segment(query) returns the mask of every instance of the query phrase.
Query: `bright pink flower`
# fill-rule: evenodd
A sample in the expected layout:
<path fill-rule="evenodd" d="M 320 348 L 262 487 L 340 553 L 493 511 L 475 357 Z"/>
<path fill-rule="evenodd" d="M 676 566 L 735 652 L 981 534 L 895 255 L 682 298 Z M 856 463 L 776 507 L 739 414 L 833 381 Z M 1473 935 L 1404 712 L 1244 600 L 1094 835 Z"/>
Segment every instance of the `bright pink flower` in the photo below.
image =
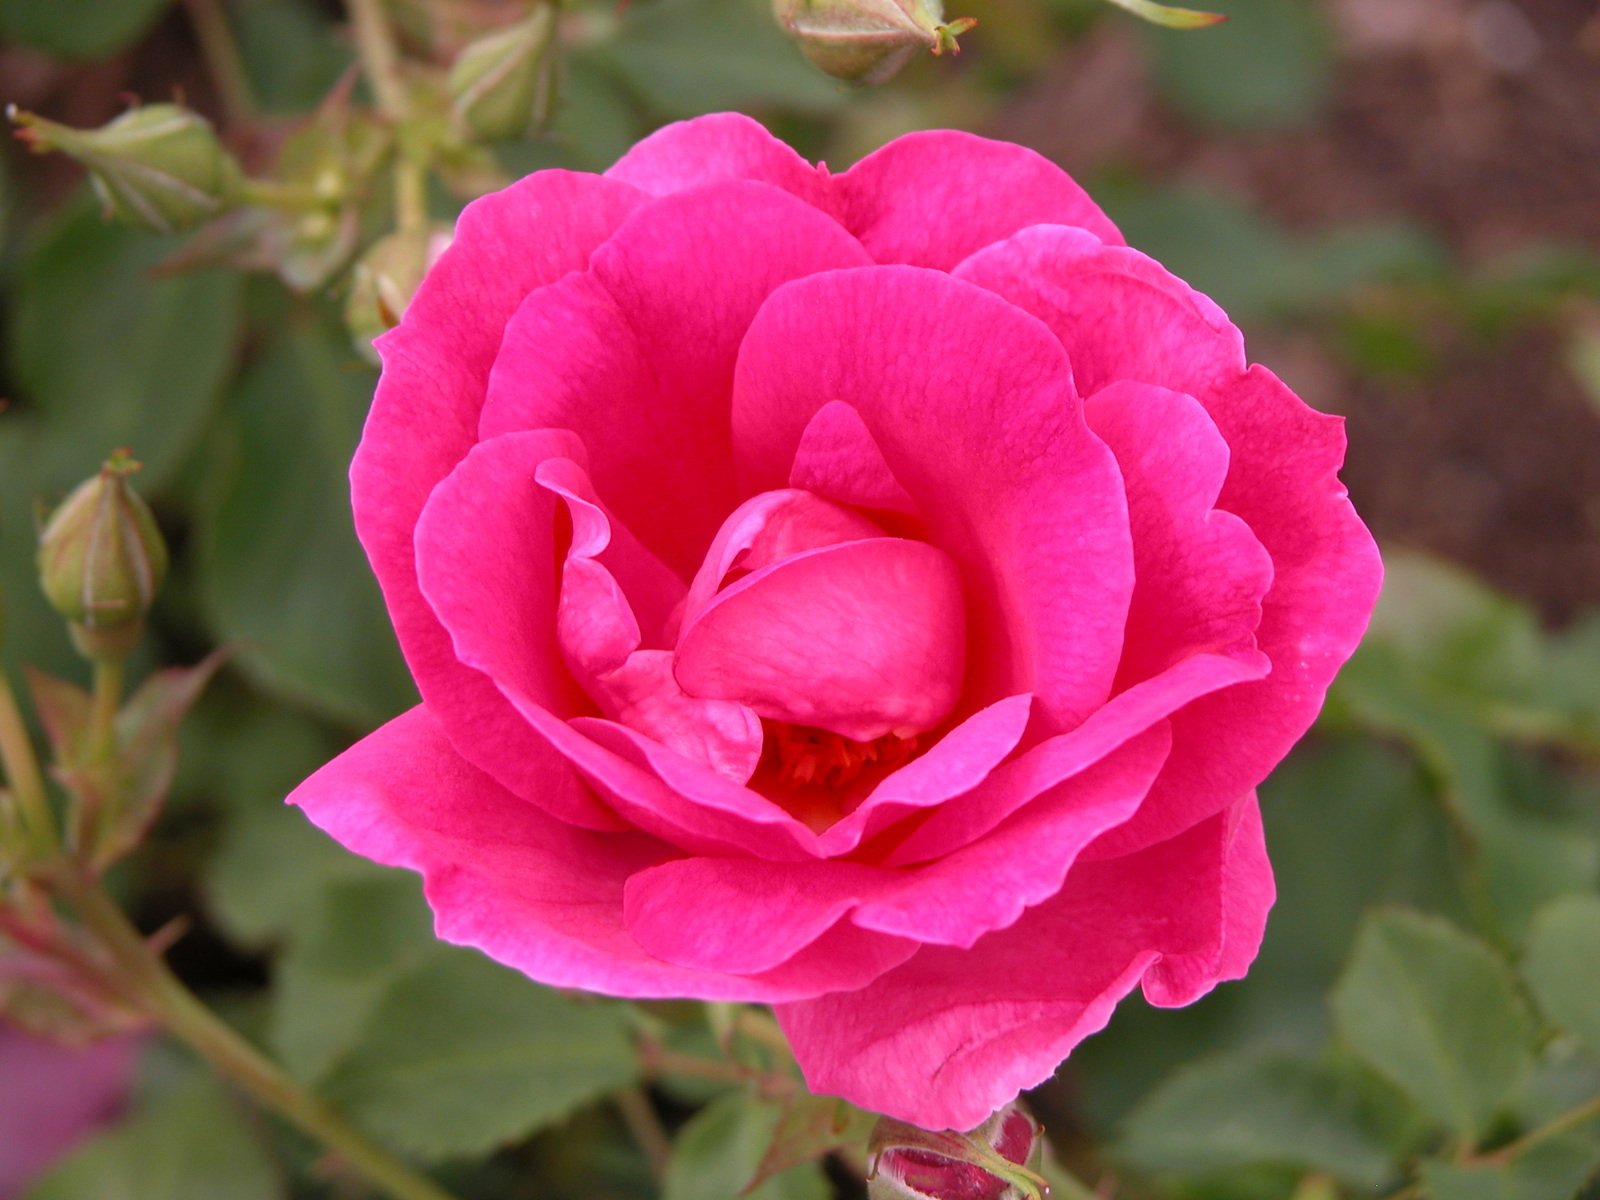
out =
<path fill-rule="evenodd" d="M 386 369 L 352 471 L 355 517 L 424 701 L 317 773 L 292 799 L 356 853 L 422 872 L 441 937 L 476 946 L 544 983 L 621 994 L 772 1002 L 813 1088 L 930 1128 L 971 1127 L 1053 1069 L 1137 985 L 1155 1005 L 1184 1005 L 1247 969 L 1274 893 L 1253 790 L 1308 726 L 1369 619 L 1382 568 L 1336 476 L 1345 449 L 1341 421 L 1310 410 L 1266 369 L 1246 366 L 1240 335 L 1216 306 L 1133 249 L 1070 178 L 1029 150 L 950 131 L 904 136 L 839 176 L 809 165 L 747 118 L 723 114 L 663 129 L 601 176 L 545 171 L 471 205 L 399 328 L 380 343 Z"/>
<path fill-rule="evenodd" d="M 121 1034 L 83 1047 L 64 1047 L 45 1041 L 5 1023 L 0 1023 L 0 1200 L 8 1200 L 21 1195 L 24 1187 L 74 1146 L 118 1116 L 128 1101 L 141 1037 Z"/>

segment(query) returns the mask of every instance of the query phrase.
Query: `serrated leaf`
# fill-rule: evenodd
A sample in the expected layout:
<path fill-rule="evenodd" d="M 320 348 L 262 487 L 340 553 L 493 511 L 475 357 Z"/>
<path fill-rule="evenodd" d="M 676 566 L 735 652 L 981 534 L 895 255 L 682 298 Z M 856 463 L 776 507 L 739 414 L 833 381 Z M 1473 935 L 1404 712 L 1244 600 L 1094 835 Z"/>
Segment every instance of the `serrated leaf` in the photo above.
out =
<path fill-rule="evenodd" d="M 1278 1164 L 1331 1174 L 1361 1188 L 1376 1188 L 1396 1174 L 1382 1136 L 1381 1116 L 1351 1078 L 1320 1064 L 1279 1057 L 1223 1056 L 1201 1061 L 1179 1071 L 1154 1090 L 1130 1115 L 1120 1147 L 1120 1156 L 1149 1171 L 1205 1172 L 1263 1163 Z"/>
<path fill-rule="evenodd" d="M 286 1194 L 273 1164 L 246 1125 L 233 1099 L 208 1077 L 199 1074 L 72 1155 L 26 1193 L 27 1200 L 209 1200 L 280 1200 Z"/>
<path fill-rule="evenodd" d="M 365 1022 L 360 1040 L 328 1073 L 321 1091 L 331 1102 L 384 1143 L 425 1159 L 477 1155 L 522 1137 L 635 1080 L 638 1069 L 621 1008 L 606 1003 L 574 1001 L 468 951 L 442 951 L 397 979 Z"/>
<path fill-rule="evenodd" d="M 1600 1055 L 1600 896 L 1586 895 L 1560 899 L 1541 911 L 1531 926 L 1521 971 L 1541 1009 L 1555 1024 L 1579 1037 L 1592 1054 Z"/>
<path fill-rule="evenodd" d="M 1335 1021 L 1343 1038 L 1369 1066 L 1395 1083 L 1435 1119 L 1465 1139 L 1477 1139 L 1531 1065 L 1532 1020 L 1520 1000 L 1510 970 L 1488 946 L 1442 920 L 1394 910 L 1376 914 L 1365 922 L 1348 966 L 1331 997 Z"/>
<path fill-rule="evenodd" d="M 342 333 L 301 323 L 280 336 L 241 379 L 233 395 L 228 420 L 212 454 L 216 472 L 208 487 L 201 523 L 202 599 L 221 640 L 237 643 L 239 666 L 263 687 L 315 711 L 361 727 L 373 726 L 415 700 L 374 580 L 352 531 L 346 471 L 371 394 L 374 377 L 351 356 Z"/>
<path fill-rule="evenodd" d="M 1228 19 L 1224 14 L 1201 11 L 1155 2 L 1155 0 L 1109 0 L 1114 4 L 1153 24 L 1176 29 L 1198 29 L 1218 24 Z"/>
<path fill-rule="evenodd" d="M 1538 1144 L 1510 1163 L 1473 1165 L 1439 1162 L 1424 1162 L 1421 1173 L 1429 1200 L 1573 1200 L 1585 1181 L 1600 1168 L 1600 1145 L 1580 1136 L 1567 1136 Z"/>
<path fill-rule="evenodd" d="M 273 1004 L 268 1038 L 285 1066 L 299 1079 L 313 1083 L 362 1038 L 365 1023 L 396 979 L 438 948 L 431 931 L 431 915 L 420 894 L 420 883 L 413 874 L 390 871 L 379 874 L 326 882 L 296 925 L 292 939 L 275 964 Z"/>
<path fill-rule="evenodd" d="M 767 1180 L 751 1191 L 746 1191 L 773 1139 L 781 1114 L 777 1107 L 740 1090 L 718 1098 L 695 1115 L 678 1133 L 663 1181 L 661 1200 L 827 1200 L 833 1194 L 818 1164 L 808 1162 Z"/>

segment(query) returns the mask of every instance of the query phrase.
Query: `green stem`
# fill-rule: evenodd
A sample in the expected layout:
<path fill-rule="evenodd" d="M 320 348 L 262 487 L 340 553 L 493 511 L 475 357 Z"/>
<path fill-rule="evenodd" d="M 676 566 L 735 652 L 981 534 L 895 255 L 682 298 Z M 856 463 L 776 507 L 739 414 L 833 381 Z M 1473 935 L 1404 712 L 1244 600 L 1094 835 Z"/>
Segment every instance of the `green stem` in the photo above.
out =
<path fill-rule="evenodd" d="M 184 0 L 203 57 L 219 95 L 225 115 L 230 122 L 248 121 L 255 116 L 257 105 L 246 67 L 219 0 Z"/>
<path fill-rule="evenodd" d="M 8 680 L 0 673 L 0 762 L 15 798 L 24 830 L 34 841 L 38 849 L 48 854 L 57 847 L 58 841 L 42 773 L 23 718 Z"/>
<path fill-rule="evenodd" d="M 241 181 L 238 192 L 238 199 L 245 203 L 296 213 L 312 212 L 327 206 L 329 199 L 311 186 L 285 183 L 277 180 L 248 178 Z"/>
<path fill-rule="evenodd" d="M 401 120 L 407 115 L 409 108 L 408 96 L 400 66 L 401 59 L 397 42 L 382 0 L 346 0 L 356 47 L 362 67 L 382 112 L 393 120 Z"/>
<path fill-rule="evenodd" d="M 106 764 L 115 756 L 116 748 L 115 720 L 121 704 L 124 676 L 123 663 L 121 659 L 100 658 L 94 662 L 90 725 L 90 748 L 91 760 L 99 764 Z"/>
<path fill-rule="evenodd" d="M 663 1178 L 672 1148 L 671 1140 L 646 1093 L 640 1088 L 630 1088 L 616 1093 L 612 1099 L 630 1134 L 645 1156 L 653 1178 L 659 1181 Z"/>
<path fill-rule="evenodd" d="M 77 910 L 80 917 L 109 950 L 118 969 L 119 979 L 163 1026 L 223 1074 L 301 1130 L 333 1151 L 364 1177 L 395 1200 L 453 1200 L 449 1194 L 366 1138 L 320 1099 L 302 1089 L 201 1002 L 148 946 L 136 928 L 96 884 L 77 876 L 57 878 L 57 887 Z"/>
<path fill-rule="evenodd" d="M 427 226 L 426 185 L 426 170 L 425 165 L 403 154 L 395 166 L 395 193 L 396 225 L 399 230 L 407 232 L 420 231 Z"/>
<path fill-rule="evenodd" d="M 1532 1130 L 1513 1142 L 1470 1160 L 1479 1165 L 1504 1165 L 1514 1161 L 1536 1146 L 1582 1125 L 1600 1119 L 1600 1093 L 1585 1102 Z"/>

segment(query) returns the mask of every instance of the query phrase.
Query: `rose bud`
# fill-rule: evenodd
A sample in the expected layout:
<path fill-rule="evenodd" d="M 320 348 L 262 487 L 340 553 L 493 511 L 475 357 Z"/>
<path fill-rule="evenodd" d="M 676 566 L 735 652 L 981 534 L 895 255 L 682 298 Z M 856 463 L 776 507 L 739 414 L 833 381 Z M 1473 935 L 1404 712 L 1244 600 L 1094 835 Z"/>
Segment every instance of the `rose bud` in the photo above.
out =
<path fill-rule="evenodd" d="M 218 215 L 236 194 L 241 175 L 237 163 L 220 144 L 209 122 L 194 112 L 173 104 L 155 104 L 133 108 L 97 130 L 78 130 L 12 109 L 11 119 L 23 126 L 17 135 L 37 152 L 60 151 L 84 165 L 108 215 L 162 234 L 173 232 Z"/>
<path fill-rule="evenodd" d="M 140 466 L 120 450 L 106 461 L 100 472 L 73 491 L 50 516 L 40 536 L 38 562 L 42 589 L 54 608 L 70 622 L 74 643 L 89 658 L 123 658 L 136 640 L 168 566 L 168 551 L 148 505 L 128 486 L 126 477 Z"/>
<path fill-rule="evenodd" d="M 465 135 L 487 141 L 524 137 L 540 129 L 553 108 L 556 81 L 557 51 L 554 9 L 541 2 L 527 19 L 470 43 L 458 55 L 450 72 L 449 83 L 454 118 Z"/>
<path fill-rule="evenodd" d="M 442 225 L 431 225 L 415 230 L 399 230 L 376 241 L 358 261 L 352 273 L 351 286 L 345 308 L 345 319 L 358 352 L 376 364 L 377 359 L 372 347 L 372 340 L 398 324 L 427 270 L 450 243 L 449 227 Z"/>
<path fill-rule="evenodd" d="M 921 50 L 937 54 L 957 51 L 956 38 L 975 23 L 970 19 L 944 24 L 940 0 L 774 0 L 774 15 L 812 64 L 831 76 L 853 83 L 872 84 L 884 82 L 899 72 Z"/>
<path fill-rule="evenodd" d="M 969 1134 L 927 1131 L 885 1117 L 873 1132 L 874 1168 L 869 1183 L 869 1200 L 1021 1200 L 1046 1194 L 1044 1181 L 1035 1172 L 1043 1152 L 1043 1140 L 1036 1122 L 1014 1105 L 1008 1105 Z"/>

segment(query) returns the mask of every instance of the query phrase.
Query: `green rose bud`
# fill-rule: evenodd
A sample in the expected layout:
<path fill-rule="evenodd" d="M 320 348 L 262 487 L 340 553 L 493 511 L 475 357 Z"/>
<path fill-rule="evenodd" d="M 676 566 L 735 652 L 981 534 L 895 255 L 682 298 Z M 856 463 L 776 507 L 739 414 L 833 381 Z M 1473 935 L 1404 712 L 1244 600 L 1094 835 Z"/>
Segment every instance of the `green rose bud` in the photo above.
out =
<path fill-rule="evenodd" d="M 167 572 L 168 551 L 149 507 L 127 484 L 127 477 L 140 466 L 120 450 L 105 463 L 100 472 L 73 491 L 50 516 L 40 536 L 38 560 L 42 589 L 55 610 L 70 622 L 74 641 L 85 655 L 92 658 L 123 658 L 142 632 L 144 619 Z"/>
<path fill-rule="evenodd" d="M 192 111 L 173 104 L 152 104 L 132 109 L 97 130 L 77 130 L 12 108 L 7 115 L 22 127 L 17 135 L 37 152 L 62 152 L 85 166 L 108 215 L 162 233 L 170 233 L 218 215 L 235 198 L 242 175 L 236 162 L 222 147 L 209 123 Z"/>
<path fill-rule="evenodd" d="M 372 340 L 398 324 L 428 269 L 450 241 L 451 232 L 448 226 L 437 224 L 414 230 L 400 230 L 374 242 L 358 261 L 352 273 L 350 289 L 345 307 L 345 318 L 357 351 L 376 363 Z"/>
<path fill-rule="evenodd" d="M 976 23 L 971 18 L 945 23 L 940 0 L 774 0 L 774 15 L 812 64 L 833 77 L 854 83 L 879 84 L 896 74 L 919 52 L 938 54 L 959 52 L 956 38 Z"/>
<path fill-rule="evenodd" d="M 453 115 L 465 136 L 487 141 L 521 137 L 537 131 L 548 118 L 554 102 L 557 58 L 556 19 L 552 5 L 541 2 L 527 19 L 468 44 L 456 58 L 448 79 Z"/>

